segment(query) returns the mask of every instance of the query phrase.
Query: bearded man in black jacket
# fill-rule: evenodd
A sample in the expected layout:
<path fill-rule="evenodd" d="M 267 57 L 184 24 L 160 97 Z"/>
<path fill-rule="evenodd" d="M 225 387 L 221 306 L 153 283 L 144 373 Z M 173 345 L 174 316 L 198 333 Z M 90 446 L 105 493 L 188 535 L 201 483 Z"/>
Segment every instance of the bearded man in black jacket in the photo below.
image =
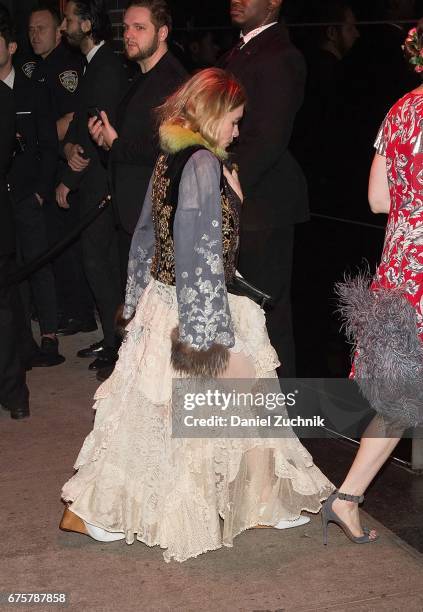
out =
<path fill-rule="evenodd" d="M 248 101 L 245 116 L 240 129 L 240 138 L 233 151 L 235 160 L 239 166 L 239 175 L 245 198 L 242 210 L 239 270 L 246 279 L 276 299 L 276 307 L 266 316 L 270 339 L 282 362 L 281 373 L 284 377 L 295 377 L 295 350 L 293 334 L 290 296 L 294 238 L 294 224 L 308 220 L 308 203 L 306 182 L 301 169 L 289 150 L 289 145 L 295 117 L 302 103 L 306 74 L 305 63 L 301 54 L 290 42 L 287 27 L 278 21 L 282 0 L 231 0 L 231 16 L 233 24 L 241 29 L 240 43 L 221 60 L 220 65 L 235 75 L 246 88 Z"/>
<path fill-rule="evenodd" d="M 175 56 L 169 51 L 167 42 L 172 23 L 171 15 L 166 0 L 131 0 L 123 18 L 125 52 L 128 59 L 137 63 L 140 69 L 118 107 L 115 126 L 111 126 L 112 120 L 103 112 L 101 121 L 90 121 L 91 133 L 98 144 L 110 151 L 110 170 L 113 189 L 113 199 L 119 225 L 119 236 L 121 271 L 121 281 L 124 289 L 126 284 L 128 257 L 132 236 L 138 220 L 159 149 L 155 109 L 187 78 L 187 73 Z"/>
<path fill-rule="evenodd" d="M 111 25 L 103 0 L 70 0 L 65 6 L 64 33 L 70 44 L 80 48 L 86 59 L 86 67 L 80 86 L 75 113 L 64 140 L 64 151 L 68 161 L 55 194 L 59 206 L 65 209 L 69 207 L 68 195 L 72 192 L 77 193 L 82 215 L 97 205 L 100 200 L 109 193 L 107 170 L 103 153 L 92 140 L 88 131 L 88 116 L 99 109 L 104 110 L 114 119 L 118 102 L 126 85 L 127 80 L 123 65 L 107 41 L 111 34 Z M 77 352 L 78 357 L 95 358 L 88 368 L 94 370 L 112 366 L 117 359 L 117 341 L 115 333 L 115 318 L 121 299 L 117 242 L 113 212 L 111 208 L 107 208 L 81 233 L 81 240 L 85 272 L 98 309 L 104 336 L 103 341 Z"/>

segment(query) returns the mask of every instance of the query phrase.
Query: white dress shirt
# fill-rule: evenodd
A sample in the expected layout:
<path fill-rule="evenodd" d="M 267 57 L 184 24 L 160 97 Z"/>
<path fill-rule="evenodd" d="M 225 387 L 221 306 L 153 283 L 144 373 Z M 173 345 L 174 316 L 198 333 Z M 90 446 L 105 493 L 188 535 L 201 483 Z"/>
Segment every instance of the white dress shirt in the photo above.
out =
<path fill-rule="evenodd" d="M 93 47 L 86 56 L 86 59 L 88 65 L 97 52 L 105 43 L 104 39 L 103 41 Z M 84 73 L 85 75 L 86 66 L 84 68 Z"/>
<path fill-rule="evenodd" d="M 8 76 L 4 79 L 1 80 L 9 87 L 13 90 L 15 78 L 15 70 L 13 66 Z"/>
<path fill-rule="evenodd" d="M 278 23 L 276 21 L 269 24 L 264 25 L 260 26 L 257 28 L 244 35 L 243 35 L 241 31 L 240 37 L 243 38 L 244 44 L 245 45 L 246 44 L 252 39 L 261 33 L 265 30 L 274 25 Z"/>

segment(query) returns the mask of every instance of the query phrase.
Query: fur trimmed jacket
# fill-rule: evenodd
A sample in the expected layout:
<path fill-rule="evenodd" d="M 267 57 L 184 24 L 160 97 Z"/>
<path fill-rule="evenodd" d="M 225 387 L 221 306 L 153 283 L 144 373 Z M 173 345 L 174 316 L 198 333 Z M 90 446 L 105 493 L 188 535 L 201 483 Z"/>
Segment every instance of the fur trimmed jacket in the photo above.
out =
<path fill-rule="evenodd" d="M 134 234 L 130 252 L 124 318 L 128 319 L 133 315 L 143 291 L 152 279 L 164 284 L 176 286 L 179 328 L 173 329 L 171 359 L 175 370 L 191 376 L 215 376 L 225 370 L 229 359 L 228 349 L 234 345 L 235 340 L 226 287 L 235 273 L 238 248 L 240 202 L 223 177 L 222 164 L 226 152 L 214 148 L 197 133 L 178 125 L 164 124 L 159 131 L 162 152 L 157 161 L 139 220 Z"/>

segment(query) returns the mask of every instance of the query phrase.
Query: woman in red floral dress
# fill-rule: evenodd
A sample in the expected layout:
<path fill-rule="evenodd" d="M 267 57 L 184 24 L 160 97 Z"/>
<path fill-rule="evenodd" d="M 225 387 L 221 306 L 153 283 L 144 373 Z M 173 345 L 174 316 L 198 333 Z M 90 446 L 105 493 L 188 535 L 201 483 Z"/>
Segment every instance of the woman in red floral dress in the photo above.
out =
<path fill-rule="evenodd" d="M 423 424 L 423 85 L 401 98 L 390 110 L 381 127 L 375 144 L 376 152 L 370 173 L 369 200 L 372 212 L 389 214 L 381 262 L 370 285 L 364 276 L 346 281 L 338 286 L 347 333 L 356 347 L 352 375 L 377 414 L 363 436 L 358 453 L 343 484 L 326 502 L 322 511 L 325 544 L 328 522 L 337 523 L 349 538 L 358 543 L 374 542 L 378 537 L 375 531 L 361 528 L 357 505 L 363 501 L 363 493 L 397 444 L 404 429 Z M 415 71 L 423 76 L 423 24 L 409 32 L 404 49 Z"/>

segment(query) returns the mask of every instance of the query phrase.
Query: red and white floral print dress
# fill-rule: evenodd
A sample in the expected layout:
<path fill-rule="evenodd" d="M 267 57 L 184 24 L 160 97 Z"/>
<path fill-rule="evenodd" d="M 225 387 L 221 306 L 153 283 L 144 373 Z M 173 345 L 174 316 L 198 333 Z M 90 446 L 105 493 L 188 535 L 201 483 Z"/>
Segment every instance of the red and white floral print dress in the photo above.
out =
<path fill-rule="evenodd" d="M 391 202 L 381 262 L 376 273 L 372 288 L 382 287 L 390 289 L 401 287 L 404 295 L 415 309 L 417 317 L 417 332 L 423 342 L 423 95 L 411 92 L 399 100 L 392 108 L 382 124 L 375 145 L 377 152 L 386 157 L 386 162 Z"/>
<path fill-rule="evenodd" d="M 355 345 L 354 360 L 350 378 L 354 378 L 373 409 L 387 418 L 386 422 L 408 427 L 414 427 L 423 423 L 423 167 L 423 94 L 411 92 L 402 97 L 390 110 L 379 131 L 375 144 L 377 153 L 386 157 L 386 163 L 391 203 L 381 261 L 370 283 L 364 274 L 337 284 L 337 290 L 340 297 L 340 310 L 344 318 L 346 333 Z"/>

